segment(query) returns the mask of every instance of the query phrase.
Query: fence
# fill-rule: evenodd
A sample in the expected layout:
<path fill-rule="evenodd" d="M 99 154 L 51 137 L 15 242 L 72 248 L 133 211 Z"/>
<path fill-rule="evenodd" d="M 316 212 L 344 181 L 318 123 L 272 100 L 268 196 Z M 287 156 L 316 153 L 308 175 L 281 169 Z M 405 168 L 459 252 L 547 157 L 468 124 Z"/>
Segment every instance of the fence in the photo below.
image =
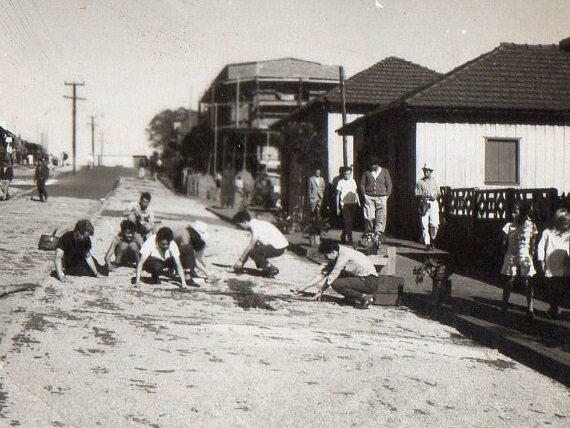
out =
<path fill-rule="evenodd" d="M 543 189 L 517 189 L 511 188 L 495 189 L 459 188 L 441 187 L 440 210 L 441 227 L 438 239 L 438 245 L 452 253 L 459 259 L 466 260 L 485 260 L 492 263 L 501 263 L 501 252 L 500 241 L 502 237 L 501 228 L 511 219 L 512 208 L 515 201 L 530 201 L 532 208 L 532 219 L 541 231 L 548 225 L 556 209 L 562 207 L 570 209 L 570 194 L 558 195 L 558 190 L 553 188 Z"/>

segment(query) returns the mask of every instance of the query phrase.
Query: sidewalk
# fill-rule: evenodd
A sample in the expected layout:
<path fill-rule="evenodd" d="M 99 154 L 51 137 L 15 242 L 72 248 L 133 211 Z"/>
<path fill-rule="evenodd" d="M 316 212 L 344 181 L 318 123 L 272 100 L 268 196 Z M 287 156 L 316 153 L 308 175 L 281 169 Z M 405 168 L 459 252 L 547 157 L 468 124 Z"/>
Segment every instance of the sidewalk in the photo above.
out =
<path fill-rule="evenodd" d="M 525 319 L 526 300 L 523 294 L 515 292 L 511 295 L 509 313 L 505 317 L 501 312 L 502 290 L 498 284 L 498 277 L 480 267 L 467 272 L 457 272 L 452 275 L 452 300 L 435 313 L 432 309 L 431 298 L 431 281 L 425 279 L 423 284 L 415 284 L 414 268 L 422 264 L 427 254 L 437 257 L 447 254 L 442 251 L 425 252 L 422 245 L 412 241 L 388 239 L 384 245 L 397 247 L 396 275 L 405 278 L 405 289 L 404 304 L 422 315 L 431 317 L 455 328 L 463 334 L 489 347 L 498 349 L 502 353 L 566 385 L 570 385 L 570 322 L 568 318 L 569 313 L 566 307 L 564 320 L 551 320 L 545 317 L 548 303 L 535 299 L 535 318 L 532 322 Z M 309 247 L 308 237 L 300 232 L 285 235 L 290 243 L 290 249 L 297 254 L 305 256 L 314 261 L 315 250 Z M 209 211 L 230 222 L 237 209 L 210 207 Z M 322 238 L 340 240 L 341 230 L 330 230 Z M 273 214 L 261 211 L 254 214 L 270 220 Z"/>

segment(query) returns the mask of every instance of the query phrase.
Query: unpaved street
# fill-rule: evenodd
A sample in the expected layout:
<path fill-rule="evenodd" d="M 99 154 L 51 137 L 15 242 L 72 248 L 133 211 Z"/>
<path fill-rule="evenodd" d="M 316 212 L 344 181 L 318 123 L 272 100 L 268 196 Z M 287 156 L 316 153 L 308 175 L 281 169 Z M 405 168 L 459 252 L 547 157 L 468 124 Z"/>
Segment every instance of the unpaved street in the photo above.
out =
<path fill-rule="evenodd" d="M 246 233 L 221 222 L 206 210 L 203 202 L 176 196 L 156 182 L 125 178 L 105 202 L 57 196 L 44 205 L 20 199 L 1 205 L 0 284 L 14 287 L 23 284 L 39 284 L 34 290 L 10 294 L 0 299 L 0 426 L 46 427 L 57 426 L 83 427 L 298 426 L 553 426 L 568 426 L 570 419 L 570 397 L 568 389 L 496 352 L 469 341 L 450 328 L 420 317 L 407 309 L 375 307 L 362 311 L 330 301 L 316 303 L 288 292 L 316 273 L 320 267 L 289 253 L 274 262 L 282 270 L 276 281 L 228 273 L 225 267 L 233 264 L 245 243 Z M 35 250 L 39 235 L 85 216 L 93 218 L 95 227 L 95 255 L 101 262 L 108 244 L 121 219 L 118 213 L 147 187 L 153 195 L 152 205 L 163 225 L 179 227 L 196 218 L 209 223 L 208 261 L 215 264 L 220 280 L 181 292 L 174 283 L 163 281 L 161 286 L 145 284 L 139 291 L 131 286 L 133 271 L 123 268 L 102 279 L 78 279 L 67 285 L 49 277 L 52 254 Z M 253 303 L 266 308 L 243 309 Z"/>

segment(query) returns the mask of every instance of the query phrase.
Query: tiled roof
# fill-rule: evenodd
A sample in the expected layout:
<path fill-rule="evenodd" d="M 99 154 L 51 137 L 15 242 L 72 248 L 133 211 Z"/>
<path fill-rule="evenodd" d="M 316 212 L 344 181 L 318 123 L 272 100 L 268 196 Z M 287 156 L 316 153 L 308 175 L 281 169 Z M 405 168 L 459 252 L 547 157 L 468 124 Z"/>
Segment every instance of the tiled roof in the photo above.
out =
<path fill-rule="evenodd" d="M 221 73 L 219 77 L 224 80 L 245 79 L 252 79 L 256 77 L 277 78 L 294 78 L 328 80 L 338 81 L 339 77 L 339 67 L 335 65 L 325 65 L 315 62 L 302 60 L 294 58 L 282 58 L 273 60 L 228 64 Z"/>
<path fill-rule="evenodd" d="M 499 47 L 447 73 L 441 80 L 404 100 L 408 106 L 423 107 L 506 109 L 550 111 L 557 112 L 570 110 L 570 51 L 561 49 L 558 45 L 535 45 L 501 44 Z"/>
<path fill-rule="evenodd" d="M 441 74 L 420 65 L 395 57 L 388 57 L 346 80 L 345 85 L 345 98 L 347 104 L 361 104 L 379 106 L 388 104 L 417 88 L 424 86 L 438 78 Z M 340 104 L 341 100 L 339 86 L 324 94 L 322 98 L 332 104 Z"/>

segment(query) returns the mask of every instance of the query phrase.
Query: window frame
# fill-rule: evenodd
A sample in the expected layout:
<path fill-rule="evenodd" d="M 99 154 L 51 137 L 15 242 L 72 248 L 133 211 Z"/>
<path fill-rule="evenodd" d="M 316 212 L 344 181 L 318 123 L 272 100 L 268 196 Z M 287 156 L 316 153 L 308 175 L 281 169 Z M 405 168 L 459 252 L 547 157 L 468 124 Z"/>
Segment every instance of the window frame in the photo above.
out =
<path fill-rule="evenodd" d="M 499 185 L 504 186 L 511 185 L 520 185 L 520 149 L 521 137 L 484 137 L 484 185 Z M 516 144 L 515 155 L 515 174 L 516 176 L 514 181 L 492 181 L 488 179 L 487 174 L 487 143 L 491 141 L 509 142 Z"/>

